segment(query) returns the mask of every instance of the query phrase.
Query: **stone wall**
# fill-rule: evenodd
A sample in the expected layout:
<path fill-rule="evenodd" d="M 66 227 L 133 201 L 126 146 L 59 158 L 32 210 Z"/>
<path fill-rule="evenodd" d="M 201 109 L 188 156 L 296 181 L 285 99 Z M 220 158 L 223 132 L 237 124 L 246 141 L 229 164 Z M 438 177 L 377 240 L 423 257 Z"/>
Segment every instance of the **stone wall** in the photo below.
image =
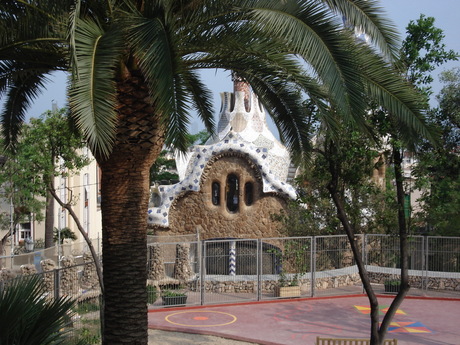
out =
<path fill-rule="evenodd" d="M 63 269 L 60 274 L 60 292 L 64 295 L 69 295 L 76 294 L 79 289 L 79 284 L 77 272 L 77 268 L 75 265 L 74 257 L 69 255 L 62 257 L 61 261 Z"/>
<path fill-rule="evenodd" d="M 236 154 L 217 157 L 205 167 L 199 192 L 188 192 L 178 199 L 170 210 L 169 218 L 170 228 L 154 227 L 155 235 L 175 235 L 194 234 L 199 227 L 201 239 L 218 238 L 257 238 L 282 236 L 279 223 L 272 220 L 271 215 L 286 209 L 288 197 L 277 193 L 263 193 L 262 179 L 256 167 L 248 158 Z M 236 174 L 239 179 L 239 210 L 235 213 L 231 213 L 227 210 L 225 196 L 226 179 L 229 174 Z M 246 182 L 252 182 L 254 186 L 254 200 L 252 205 L 247 206 L 244 201 L 244 187 Z M 211 198 L 212 182 L 218 182 L 221 187 L 220 205 L 213 205 Z"/>
<path fill-rule="evenodd" d="M 87 252 L 86 251 L 83 255 L 83 260 L 85 264 L 83 270 L 81 280 L 81 287 L 86 290 L 91 289 L 98 289 L 99 287 L 99 280 L 96 269 L 96 265 L 94 263 L 91 253 Z"/>
<path fill-rule="evenodd" d="M 218 280 L 205 281 L 205 292 L 222 293 L 257 293 L 257 280 L 248 280 L 234 281 L 230 280 L 226 281 L 222 279 Z M 358 272 L 350 274 L 332 277 L 317 278 L 315 282 L 315 291 L 330 289 L 360 284 L 360 278 Z M 428 277 L 428 289 L 437 290 L 460 291 L 460 279 L 448 278 L 442 278 Z M 391 275 L 381 273 L 369 272 L 372 283 L 383 284 L 385 280 L 399 278 Z M 276 280 L 262 280 L 262 293 L 268 293 L 273 292 L 278 283 Z M 422 279 L 425 277 L 417 276 L 410 276 L 410 286 L 416 288 L 422 288 Z M 302 294 L 309 294 L 311 290 L 310 279 L 301 279 L 301 290 Z M 188 282 L 187 286 L 191 291 L 195 291 L 201 287 L 195 282 Z"/>
<path fill-rule="evenodd" d="M 98 297 L 100 293 L 99 282 L 95 267 L 90 253 L 85 253 L 83 257 L 85 264 L 81 272 L 81 266 L 76 266 L 75 259 L 72 255 L 62 257 L 61 263 L 62 267 L 59 275 L 56 274 L 57 266 L 54 260 L 50 259 L 42 260 L 40 263 L 43 279 L 44 289 L 48 292 L 50 297 L 54 296 L 55 292 L 55 278 L 59 276 L 59 289 L 60 295 L 71 295 L 81 300 Z M 30 264 L 20 266 L 20 270 L 13 270 L 4 268 L 0 270 L 0 283 L 22 276 L 37 274 L 36 266 Z"/>
<path fill-rule="evenodd" d="M 439 290 L 460 291 L 460 279 L 452 278 L 431 277 L 415 276 L 409 276 L 409 283 L 411 287 L 416 288 L 427 288 L 431 290 Z M 400 279 L 399 275 L 390 274 L 388 273 L 372 272 L 368 272 L 370 278 L 372 283 L 383 284 L 386 280 L 395 279 Z"/>
<path fill-rule="evenodd" d="M 205 281 L 205 292 L 220 293 L 257 293 L 257 280 L 244 280 L 238 281 L 230 280 L 226 281 L 221 279 L 218 280 Z M 354 285 L 360 282 L 359 274 L 356 273 L 333 277 L 317 278 L 315 284 L 315 290 L 322 290 L 341 287 Z M 278 280 L 261 280 L 262 288 L 262 293 L 269 293 L 273 292 L 278 284 Z M 309 294 L 311 290 L 310 279 L 300 279 L 300 289 L 302 294 Z M 187 286 L 192 292 L 201 288 L 196 282 L 188 282 Z"/>

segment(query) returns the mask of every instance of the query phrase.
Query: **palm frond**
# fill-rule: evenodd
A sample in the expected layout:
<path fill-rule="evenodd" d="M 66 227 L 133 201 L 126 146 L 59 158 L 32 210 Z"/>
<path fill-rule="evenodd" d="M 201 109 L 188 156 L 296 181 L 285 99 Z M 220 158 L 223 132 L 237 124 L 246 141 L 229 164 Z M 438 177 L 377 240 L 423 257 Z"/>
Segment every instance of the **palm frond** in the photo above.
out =
<path fill-rule="evenodd" d="M 359 92 L 359 79 L 354 71 L 354 62 L 350 53 L 353 43 L 349 36 L 343 31 L 335 18 L 320 5 L 313 3 L 309 3 L 293 7 L 289 1 L 286 6 L 272 4 L 263 8 L 255 8 L 253 11 L 257 20 L 267 31 L 271 30 L 271 35 L 276 37 L 282 44 L 286 45 L 291 52 L 302 58 L 309 67 L 312 73 L 326 89 L 330 100 L 344 115 L 353 118 L 351 114 L 358 114 L 364 111 L 365 105 Z M 270 28 L 279 28 L 274 30 Z"/>
<path fill-rule="evenodd" d="M 62 331 L 69 321 L 71 315 L 70 311 L 74 303 L 70 298 L 66 297 L 55 299 L 47 299 L 47 292 L 44 288 L 41 277 L 37 276 L 19 278 L 6 284 L 4 290 L 0 291 L 0 322 L 2 326 L 2 332 L 0 332 L 0 343 L 5 344 L 65 344 L 68 340 L 66 337 L 66 332 Z"/>
<path fill-rule="evenodd" d="M 388 59 L 394 59 L 398 56 L 400 47 L 400 38 L 396 27 L 386 16 L 378 1 L 372 0 L 323 0 L 335 13 L 343 16 L 346 26 L 350 26 L 358 31 L 357 33 L 362 33 L 368 36 L 370 41 L 377 46 L 379 51 Z"/>
<path fill-rule="evenodd" d="M 16 75 L 17 79 L 13 81 L 8 81 L 8 91 L 3 111 L 1 114 L 2 132 L 4 140 L 4 145 L 7 147 L 14 147 L 16 142 L 26 115 L 26 111 L 27 111 L 34 99 L 36 99 L 43 88 L 47 80 L 46 75 L 42 74 L 33 74 L 23 73 L 25 74 Z"/>
<path fill-rule="evenodd" d="M 173 97 L 175 90 L 174 80 L 175 68 L 174 64 L 176 61 L 172 47 L 173 43 L 169 34 L 168 29 L 160 19 L 148 19 L 134 16 L 130 18 L 130 29 L 127 36 L 136 58 L 151 92 L 152 101 L 159 113 L 165 115 L 175 112 Z"/>
<path fill-rule="evenodd" d="M 97 22 L 81 19 L 78 24 L 75 41 L 77 54 L 79 77 L 74 77 L 69 93 L 70 98 L 69 105 L 72 113 L 80 130 L 84 133 L 89 145 L 95 153 L 107 157 L 110 152 L 115 138 L 116 118 L 116 92 L 115 75 L 122 50 L 123 34 L 113 26 L 110 31 L 104 32 Z"/>
<path fill-rule="evenodd" d="M 212 93 L 210 91 L 200 79 L 197 73 L 191 70 L 185 69 L 182 74 L 184 83 L 191 96 L 191 100 L 198 115 L 204 124 L 207 130 L 211 135 L 214 131 L 214 127 L 215 125 L 213 115 Z"/>
<path fill-rule="evenodd" d="M 424 138 L 434 142 L 435 140 L 432 132 L 426 122 L 424 104 L 420 94 L 406 81 L 402 77 L 395 69 L 380 57 L 370 52 L 367 47 L 363 46 L 359 55 L 360 65 L 359 71 L 362 75 L 366 86 L 366 92 L 369 98 L 374 100 L 381 106 L 388 111 L 393 119 L 398 122 L 398 127 L 401 132 L 401 139 L 408 145 L 412 147 L 418 139 Z"/>

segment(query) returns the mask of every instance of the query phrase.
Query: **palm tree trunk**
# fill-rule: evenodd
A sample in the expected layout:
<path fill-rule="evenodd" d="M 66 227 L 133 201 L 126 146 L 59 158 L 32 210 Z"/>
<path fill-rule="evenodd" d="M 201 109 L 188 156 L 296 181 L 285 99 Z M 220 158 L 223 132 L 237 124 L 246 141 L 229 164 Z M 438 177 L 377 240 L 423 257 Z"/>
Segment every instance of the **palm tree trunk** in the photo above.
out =
<path fill-rule="evenodd" d="M 118 84 L 119 94 L 118 98 L 120 104 L 115 145 L 109 159 L 97 158 L 102 171 L 101 180 L 101 204 L 102 216 L 103 270 L 105 294 L 103 337 L 103 344 L 131 344 L 135 345 L 148 343 L 147 324 L 147 295 L 146 290 L 147 268 L 147 215 L 149 196 L 149 170 L 161 151 L 164 141 L 164 130 L 160 123 L 160 117 L 152 111 L 153 107 L 144 101 L 149 96 L 141 77 L 133 77 Z"/>

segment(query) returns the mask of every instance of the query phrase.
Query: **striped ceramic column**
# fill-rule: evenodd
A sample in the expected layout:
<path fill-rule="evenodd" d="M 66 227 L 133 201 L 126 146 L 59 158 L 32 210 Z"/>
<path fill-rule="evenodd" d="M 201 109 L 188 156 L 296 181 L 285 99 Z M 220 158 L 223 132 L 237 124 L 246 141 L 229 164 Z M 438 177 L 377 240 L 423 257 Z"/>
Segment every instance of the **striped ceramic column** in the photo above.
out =
<path fill-rule="evenodd" d="M 235 276 L 236 274 L 236 241 L 230 241 L 229 246 L 229 275 L 231 276 Z"/>

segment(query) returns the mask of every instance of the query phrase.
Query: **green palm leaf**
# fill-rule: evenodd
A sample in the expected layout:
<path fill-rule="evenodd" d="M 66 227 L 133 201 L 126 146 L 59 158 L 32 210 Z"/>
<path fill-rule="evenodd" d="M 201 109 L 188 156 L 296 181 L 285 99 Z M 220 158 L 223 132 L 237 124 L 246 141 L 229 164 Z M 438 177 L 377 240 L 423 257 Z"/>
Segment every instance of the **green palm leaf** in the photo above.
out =
<path fill-rule="evenodd" d="M 68 340 L 66 336 L 66 331 L 62 330 L 68 323 L 72 315 L 70 312 L 74 302 L 68 298 L 49 299 L 40 276 L 35 276 L 31 277 L 25 277 L 8 282 L 3 291 L 0 291 L 0 323 L 2 326 L 2 332 L 0 332 L 0 344 L 14 344 L 18 345 L 25 344 L 38 344 L 42 345 L 51 344 L 66 344 Z"/>
<path fill-rule="evenodd" d="M 116 87 L 114 77 L 119 64 L 118 59 L 121 53 L 122 45 L 122 36 L 115 26 L 105 33 L 97 22 L 80 19 L 77 30 L 76 41 L 77 59 L 79 75 L 74 77 L 69 93 L 70 99 L 69 105 L 77 125 L 84 134 L 96 154 L 108 156 L 115 138 L 116 118 L 116 100 L 114 91 Z"/>

